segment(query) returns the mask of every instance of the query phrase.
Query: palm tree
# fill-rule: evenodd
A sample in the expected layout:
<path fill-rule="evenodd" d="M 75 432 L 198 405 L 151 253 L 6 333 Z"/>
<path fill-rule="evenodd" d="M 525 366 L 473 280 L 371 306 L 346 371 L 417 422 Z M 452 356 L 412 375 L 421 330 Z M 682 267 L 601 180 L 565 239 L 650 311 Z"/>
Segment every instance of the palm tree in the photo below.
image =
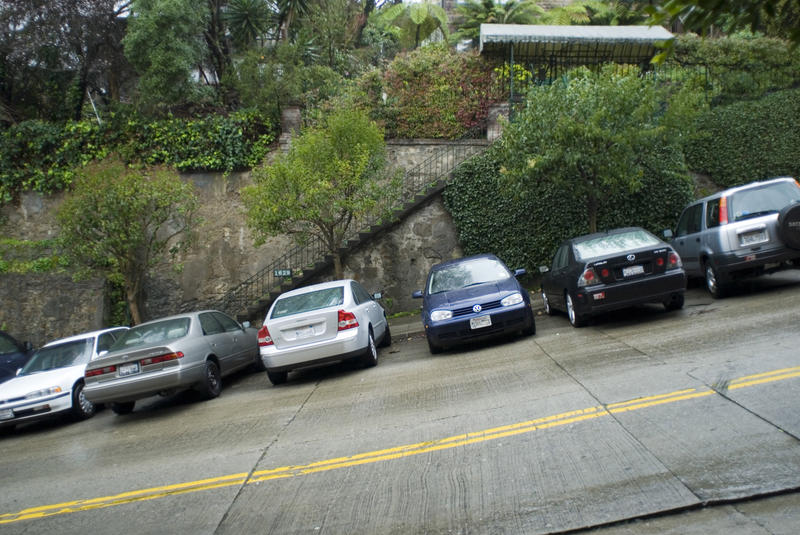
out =
<path fill-rule="evenodd" d="M 407 4 L 395 4 L 381 10 L 379 16 L 382 20 L 400 28 L 400 43 L 403 48 L 416 48 L 426 39 L 430 38 L 438 29 L 447 41 L 449 37 L 447 14 L 440 5 L 426 2 Z"/>
<path fill-rule="evenodd" d="M 456 11 L 461 17 L 460 22 L 457 22 L 458 29 L 453 38 L 458 41 L 469 39 L 473 46 L 477 46 L 480 35 L 480 25 L 484 23 L 499 24 L 534 24 L 545 11 L 533 0 L 509 0 L 504 2 L 500 0 L 468 0 L 464 3 L 457 5 Z"/>
<path fill-rule="evenodd" d="M 277 22 L 277 6 L 269 0 L 231 0 L 224 13 L 224 19 L 236 44 L 243 48 L 248 48 L 264 37 L 272 26 Z"/>

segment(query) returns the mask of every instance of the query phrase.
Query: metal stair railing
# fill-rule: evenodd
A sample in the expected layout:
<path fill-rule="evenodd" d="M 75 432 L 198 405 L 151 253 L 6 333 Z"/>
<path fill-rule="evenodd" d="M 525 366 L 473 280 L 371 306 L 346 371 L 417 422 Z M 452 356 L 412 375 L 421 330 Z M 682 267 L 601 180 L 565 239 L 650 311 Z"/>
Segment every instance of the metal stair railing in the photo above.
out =
<path fill-rule="evenodd" d="M 312 237 L 305 244 L 292 247 L 289 251 L 230 290 L 209 306 L 224 311 L 236 317 L 253 317 L 255 313 L 263 311 L 277 295 L 272 295 L 296 286 L 329 266 L 332 262 L 329 251 L 320 238 Z M 385 207 L 383 212 L 390 213 L 404 210 L 443 187 L 454 170 L 462 163 L 471 157 L 484 151 L 486 144 L 454 144 L 441 147 L 425 160 L 410 170 L 405 171 L 400 196 L 393 205 Z M 352 230 L 345 235 L 344 244 L 347 248 L 359 243 L 359 236 L 385 228 L 398 221 L 394 215 L 389 218 L 384 214 L 361 220 L 350 226 Z"/>

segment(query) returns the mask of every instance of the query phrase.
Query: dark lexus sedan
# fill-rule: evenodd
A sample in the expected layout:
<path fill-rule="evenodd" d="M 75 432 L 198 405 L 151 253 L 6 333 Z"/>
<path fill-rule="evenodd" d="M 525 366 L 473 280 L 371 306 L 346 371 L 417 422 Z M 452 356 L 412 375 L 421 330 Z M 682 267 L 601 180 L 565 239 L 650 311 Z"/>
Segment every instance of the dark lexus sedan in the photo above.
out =
<path fill-rule="evenodd" d="M 546 313 L 551 314 L 556 309 L 566 312 L 571 324 L 576 327 L 584 326 L 589 317 L 600 313 L 645 303 L 662 303 L 667 310 L 676 310 L 683 307 L 686 278 L 679 255 L 667 244 L 642 228 L 630 227 L 577 237 L 563 242 L 557 251 L 550 267 L 543 266 L 539 269 L 544 275 L 542 281 L 542 297 Z"/>
<path fill-rule="evenodd" d="M 468 341 L 511 333 L 535 334 L 535 323 L 528 292 L 521 286 L 516 277 L 526 274 L 524 269 L 517 269 L 513 274 L 499 258 L 491 254 L 483 254 L 444 262 L 433 266 L 429 272 L 424 290 L 414 292 L 411 297 L 423 299 L 422 319 L 431 353 L 438 353 L 444 348 Z"/>

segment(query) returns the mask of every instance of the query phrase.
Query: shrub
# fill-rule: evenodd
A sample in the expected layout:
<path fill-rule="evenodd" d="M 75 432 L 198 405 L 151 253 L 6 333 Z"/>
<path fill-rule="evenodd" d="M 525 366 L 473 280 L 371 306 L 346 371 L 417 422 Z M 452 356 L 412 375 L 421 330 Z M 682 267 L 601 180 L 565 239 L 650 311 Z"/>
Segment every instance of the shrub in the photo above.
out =
<path fill-rule="evenodd" d="M 724 106 L 715 107 L 699 117 L 695 133 L 686 141 L 684 150 L 691 170 L 708 175 L 718 186 L 727 187 L 781 175 L 800 176 L 800 132 L 797 127 L 797 121 L 800 116 L 800 89 L 775 92 L 758 100 L 744 101 Z"/>

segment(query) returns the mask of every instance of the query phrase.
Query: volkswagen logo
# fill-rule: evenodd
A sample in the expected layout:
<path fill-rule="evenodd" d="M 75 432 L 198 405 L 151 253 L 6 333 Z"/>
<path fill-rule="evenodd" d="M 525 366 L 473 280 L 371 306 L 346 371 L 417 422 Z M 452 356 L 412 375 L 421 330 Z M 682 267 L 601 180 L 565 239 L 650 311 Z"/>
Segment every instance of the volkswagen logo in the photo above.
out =
<path fill-rule="evenodd" d="M 472 308 L 473 312 L 475 313 L 479 313 L 482 309 L 481 305 L 477 304 L 475 304 Z"/>
<path fill-rule="evenodd" d="M 636 258 L 637 257 L 633 254 L 630 254 L 626 257 L 629 262 L 633 262 Z"/>

